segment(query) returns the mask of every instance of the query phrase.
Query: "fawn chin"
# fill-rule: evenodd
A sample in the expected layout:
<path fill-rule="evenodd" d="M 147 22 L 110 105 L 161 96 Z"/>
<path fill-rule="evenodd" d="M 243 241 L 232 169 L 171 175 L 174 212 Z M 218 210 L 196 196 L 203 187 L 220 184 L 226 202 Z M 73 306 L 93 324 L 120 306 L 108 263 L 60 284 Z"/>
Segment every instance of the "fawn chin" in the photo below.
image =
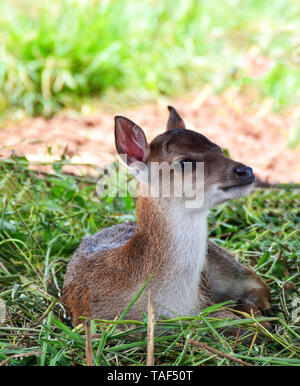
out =
<path fill-rule="evenodd" d="M 105 229 L 82 241 L 69 263 L 65 278 L 62 297 L 74 324 L 79 324 L 80 316 L 105 319 L 114 319 L 127 307 L 144 283 L 151 276 L 148 286 L 154 305 L 156 319 L 161 315 L 169 317 L 180 315 L 195 315 L 209 305 L 228 300 L 234 300 L 237 310 L 259 314 L 264 309 L 269 307 L 269 288 L 259 276 L 236 260 L 234 256 L 208 239 L 207 220 L 209 209 L 226 201 L 248 195 L 253 187 L 255 177 L 251 168 L 224 155 L 220 147 L 198 132 L 187 130 L 184 121 L 173 107 L 169 106 L 169 118 L 166 131 L 155 138 L 149 144 L 142 129 L 130 120 L 120 116 L 115 117 L 115 143 L 118 154 L 137 178 L 139 187 L 137 210 L 137 223 L 120 224 Z M 127 317 L 139 319 L 147 309 L 147 291 L 144 291 L 129 311 Z M 235 313 L 222 311 L 215 316 L 238 318 Z"/>

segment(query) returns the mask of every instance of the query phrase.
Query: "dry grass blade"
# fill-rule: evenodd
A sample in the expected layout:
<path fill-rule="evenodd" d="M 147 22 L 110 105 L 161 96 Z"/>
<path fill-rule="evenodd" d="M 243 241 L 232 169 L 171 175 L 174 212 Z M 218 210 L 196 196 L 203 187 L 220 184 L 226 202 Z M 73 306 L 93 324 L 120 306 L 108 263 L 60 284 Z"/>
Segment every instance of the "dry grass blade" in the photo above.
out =
<path fill-rule="evenodd" d="M 235 362 L 241 365 L 246 366 L 254 366 L 251 364 L 246 362 L 232 356 L 226 353 L 222 352 L 207 345 L 208 344 L 198 342 L 193 340 L 189 340 L 189 343 L 197 347 L 199 347 L 217 355 L 221 357 L 223 357 L 231 361 L 231 362 Z"/>
<path fill-rule="evenodd" d="M 12 359 L 24 358 L 27 357 L 32 356 L 36 356 L 42 354 L 42 352 L 40 351 L 35 351 L 31 352 L 18 354 L 13 355 L 6 359 L 0 362 L 0 366 L 4 366 Z"/>
<path fill-rule="evenodd" d="M 86 365 L 89 366 L 93 366 L 92 355 L 92 350 L 91 335 L 90 324 L 90 320 L 87 319 L 85 323 L 86 331 Z"/>
<path fill-rule="evenodd" d="M 258 330 L 257 330 L 252 340 L 249 350 L 249 353 L 253 348 L 258 335 Z M 255 318 L 252 308 L 251 310 L 251 315 L 253 319 Z M 257 323 L 254 324 L 257 326 Z"/>
<path fill-rule="evenodd" d="M 240 337 L 241 329 L 239 328 L 236 336 L 235 343 L 234 342 L 233 350 L 235 350 L 236 349 L 239 338 Z"/>
<path fill-rule="evenodd" d="M 154 363 L 154 309 L 151 297 L 151 292 L 149 288 L 148 293 L 148 320 L 147 341 L 148 341 L 147 348 L 147 366 L 152 366 Z"/>

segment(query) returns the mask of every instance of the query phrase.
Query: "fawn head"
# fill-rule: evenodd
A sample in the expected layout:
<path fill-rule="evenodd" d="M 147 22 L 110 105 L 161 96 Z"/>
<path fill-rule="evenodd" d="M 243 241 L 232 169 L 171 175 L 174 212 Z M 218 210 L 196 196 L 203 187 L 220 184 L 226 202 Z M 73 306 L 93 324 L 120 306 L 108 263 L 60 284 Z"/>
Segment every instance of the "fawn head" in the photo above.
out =
<path fill-rule="evenodd" d="M 248 195 L 255 181 L 255 177 L 251 168 L 225 156 L 220 147 L 201 134 L 187 129 L 183 120 L 175 109 L 169 105 L 168 109 L 170 113 L 166 131 L 155 138 L 149 144 L 143 131 L 140 127 L 127 118 L 120 116 L 115 116 L 115 142 L 118 153 L 144 186 L 149 187 L 156 193 L 156 197 L 168 197 L 163 194 L 164 178 L 169 177 L 171 187 L 168 191 L 169 197 L 183 204 L 188 208 L 207 209 L 232 199 Z M 177 186 L 180 181 L 180 192 L 173 186 Z M 164 175 L 164 170 L 169 170 L 168 176 Z M 192 201 L 194 205 L 185 204 Z M 167 169 L 161 168 L 163 164 Z M 153 190 L 153 184 L 157 189 Z"/>

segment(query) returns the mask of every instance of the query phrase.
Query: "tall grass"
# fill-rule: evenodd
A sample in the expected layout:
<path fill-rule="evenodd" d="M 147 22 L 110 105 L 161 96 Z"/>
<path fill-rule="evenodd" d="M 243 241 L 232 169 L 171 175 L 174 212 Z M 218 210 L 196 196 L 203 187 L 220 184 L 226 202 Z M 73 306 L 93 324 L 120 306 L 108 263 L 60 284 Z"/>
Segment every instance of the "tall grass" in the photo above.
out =
<path fill-rule="evenodd" d="M 135 102 L 154 99 L 161 95 L 178 95 L 187 91 L 197 89 L 208 81 L 217 92 L 231 85 L 242 89 L 253 86 L 264 96 L 275 98 L 278 106 L 299 102 L 300 76 L 297 54 L 300 22 L 300 3 L 292 0 L 277 0 L 271 3 L 259 0 L 215 0 L 209 1 L 187 0 L 166 0 L 162 1 L 148 0 L 58 0 L 37 2 L 32 0 L 1 0 L 0 8 L 0 113 L 11 107 L 25 109 L 28 114 L 40 114 L 49 115 L 64 106 L 79 105 L 83 98 L 108 95 L 113 92 L 121 103 Z M 276 65 L 269 74 L 257 80 L 246 77 L 240 63 L 241 56 L 254 44 L 258 45 L 263 53 L 276 60 Z"/>
<path fill-rule="evenodd" d="M 55 170 L 42 178 L 35 172 L 29 169 L 25 157 L 0 161 L 0 297 L 6 304 L 6 320 L 0 324 L 0 363 L 15 365 L 82 365 L 86 363 L 84 326 L 74 329 L 66 317 L 59 297 L 67 264 L 72 254 L 84 236 L 88 236 L 101 229 L 117 223 L 135 219 L 135 202 L 132 198 L 100 199 L 95 196 L 96 182 L 91 179 L 66 175 L 61 172 L 61 163 L 52 164 Z M 293 318 L 294 302 L 299 297 L 300 253 L 298 191 L 281 189 L 263 190 L 258 189 L 249 197 L 229 202 L 213 211 L 209 219 L 210 237 L 218 244 L 236 253 L 242 262 L 253 268 L 268 284 L 271 290 L 271 319 L 274 331 L 268 332 L 259 325 L 260 318 L 256 320 L 251 319 L 219 321 L 209 317 L 207 309 L 195 317 L 183 317 L 157 322 L 155 326 L 157 333 L 154 340 L 154 363 L 162 365 L 231 365 L 225 354 L 258 365 L 300 365 L 300 327 Z M 94 365 L 146 365 L 147 343 L 146 337 L 148 320 L 146 314 L 142 321 L 96 321 L 91 324 L 91 348 Z M 226 337 L 220 327 L 242 327 L 246 323 L 249 331 L 241 334 L 238 343 Z M 191 339 L 201 342 L 218 351 L 221 355 L 197 348 L 190 343 Z M 253 345 L 243 339 L 246 334 L 253 341 Z M 261 331 L 261 338 L 255 340 L 255 332 Z"/>

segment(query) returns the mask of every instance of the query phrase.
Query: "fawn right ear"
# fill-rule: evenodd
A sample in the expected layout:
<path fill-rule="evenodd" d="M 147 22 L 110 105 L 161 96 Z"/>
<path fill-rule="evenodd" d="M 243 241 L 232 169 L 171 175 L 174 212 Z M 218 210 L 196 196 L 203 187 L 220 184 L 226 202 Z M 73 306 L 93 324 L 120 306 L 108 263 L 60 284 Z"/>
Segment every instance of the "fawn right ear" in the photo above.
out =
<path fill-rule="evenodd" d="M 144 133 L 140 127 L 130 120 L 124 117 L 120 116 L 115 116 L 115 143 L 117 151 L 120 156 L 125 155 L 127 156 L 127 164 L 129 165 L 132 163 L 137 161 L 145 163 L 148 161 L 150 150 L 150 148 Z"/>
<path fill-rule="evenodd" d="M 175 129 L 186 129 L 185 123 L 174 107 L 170 106 L 168 106 L 168 109 L 170 113 L 169 118 L 167 124 L 167 131 Z"/>

